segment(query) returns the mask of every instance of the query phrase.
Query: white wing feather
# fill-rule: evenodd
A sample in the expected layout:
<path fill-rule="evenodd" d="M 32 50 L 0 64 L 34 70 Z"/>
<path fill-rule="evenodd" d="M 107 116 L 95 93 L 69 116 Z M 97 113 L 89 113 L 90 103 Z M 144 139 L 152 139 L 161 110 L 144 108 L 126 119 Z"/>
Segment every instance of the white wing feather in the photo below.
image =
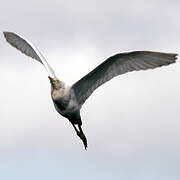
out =
<path fill-rule="evenodd" d="M 80 105 L 82 105 L 86 100 L 93 92 L 93 91 L 106 82 L 110 80 L 114 77 L 124 73 L 132 71 L 136 71 L 150 69 L 154 69 L 154 68 L 175 63 L 177 54 L 164 53 L 147 51 L 135 51 L 133 52 L 117 54 L 111 57 L 106 60 L 92 71 L 85 76 L 73 85 L 72 88 L 74 91 L 77 100 Z"/>
<path fill-rule="evenodd" d="M 12 32 L 3 32 L 6 39 L 8 43 L 19 50 L 23 53 L 27 55 L 28 56 L 29 56 L 43 64 L 49 74 L 49 76 L 53 77 L 54 78 L 56 77 L 54 72 L 52 68 L 48 63 L 46 60 L 37 48 L 29 41 L 21 36 L 16 34 Z"/>

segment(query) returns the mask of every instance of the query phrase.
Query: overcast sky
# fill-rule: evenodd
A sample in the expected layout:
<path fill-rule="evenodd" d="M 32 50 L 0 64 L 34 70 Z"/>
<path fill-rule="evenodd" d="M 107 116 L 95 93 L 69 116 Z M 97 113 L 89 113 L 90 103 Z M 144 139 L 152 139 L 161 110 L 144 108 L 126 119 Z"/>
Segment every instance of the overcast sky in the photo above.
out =
<path fill-rule="evenodd" d="M 5 0 L 0 7 L 0 28 L 1 32 L 0 39 L 0 72 L 1 82 L 0 105 L 0 179 L 7 180 L 30 180 L 35 179 L 42 180 L 57 179 L 70 180 L 110 179 L 139 180 L 178 180 L 180 176 L 180 92 L 180 62 L 169 66 L 147 71 L 134 72 L 119 76 L 97 89 L 86 102 L 81 112 L 84 131 L 88 139 L 88 151 L 84 151 L 82 143 L 78 138 L 69 122 L 55 111 L 50 95 L 50 86 L 46 71 L 41 64 L 22 54 L 7 44 L 3 36 L 2 31 L 13 31 L 25 37 L 35 44 L 53 67 L 59 79 L 71 85 L 107 58 L 116 53 L 137 50 L 149 50 L 176 53 L 180 53 L 180 1 L 153 0 L 149 1 L 139 0 L 128 1 L 114 0 L 93 0 L 89 1 L 83 0 L 47 0 L 15 1 Z"/>

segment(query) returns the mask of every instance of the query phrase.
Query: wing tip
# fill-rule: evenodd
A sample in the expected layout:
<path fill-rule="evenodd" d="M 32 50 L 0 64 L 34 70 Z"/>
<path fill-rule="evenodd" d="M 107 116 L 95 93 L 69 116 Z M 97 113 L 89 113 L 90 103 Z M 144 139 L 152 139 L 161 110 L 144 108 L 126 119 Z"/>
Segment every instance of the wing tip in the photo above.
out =
<path fill-rule="evenodd" d="M 7 39 L 7 37 L 9 33 L 10 32 L 4 31 L 3 34 L 6 39 Z"/>
<path fill-rule="evenodd" d="M 180 54 L 175 53 L 171 53 L 167 55 L 169 55 L 169 58 L 168 58 L 170 61 L 170 63 L 176 63 L 177 58 L 178 60 L 178 55 Z"/>
<path fill-rule="evenodd" d="M 175 60 L 177 60 L 179 55 L 180 54 L 175 54 L 177 53 L 173 54 Z"/>
<path fill-rule="evenodd" d="M 148 51 L 140 51 L 143 53 L 149 53 L 149 52 L 153 54 L 158 54 L 163 58 L 165 58 L 171 62 L 169 63 L 175 63 L 178 58 L 178 55 L 180 54 L 176 53 L 169 53 L 165 52 L 167 53 L 162 52 Z"/>
<path fill-rule="evenodd" d="M 11 38 L 11 35 L 15 35 L 15 33 L 6 31 L 3 31 L 3 34 L 6 40 L 7 40 L 8 42 L 9 38 Z"/>
<path fill-rule="evenodd" d="M 4 36 L 6 36 L 10 34 L 12 34 L 12 32 L 4 31 L 3 32 Z"/>

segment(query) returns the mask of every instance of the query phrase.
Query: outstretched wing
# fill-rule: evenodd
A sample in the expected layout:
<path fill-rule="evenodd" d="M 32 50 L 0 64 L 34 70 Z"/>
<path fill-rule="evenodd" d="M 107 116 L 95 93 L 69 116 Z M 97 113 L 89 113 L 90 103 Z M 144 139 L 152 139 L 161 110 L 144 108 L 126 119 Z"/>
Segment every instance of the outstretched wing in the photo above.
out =
<path fill-rule="evenodd" d="M 135 51 L 133 52 L 117 54 L 111 57 L 106 60 L 92 71 L 85 76 L 73 85 L 72 87 L 73 91 L 74 89 L 75 95 L 79 104 L 82 105 L 86 100 L 93 92 L 93 91 L 106 82 L 110 80 L 114 77 L 127 72 L 134 71 L 144 70 L 148 69 L 152 69 L 173 63 L 175 63 L 177 54 L 165 53 L 146 51 Z"/>
<path fill-rule="evenodd" d="M 51 77 L 55 77 L 55 74 L 53 70 L 46 60 L 43 56 L 33 44 L 29 41 L 19 35 L 16 34 L 12 32 L 3 32 L 6 39 L 8 43 L 12 45 L 12 46 L 16 48 L 26 55 L 29 56 L 43 64 Z"/>

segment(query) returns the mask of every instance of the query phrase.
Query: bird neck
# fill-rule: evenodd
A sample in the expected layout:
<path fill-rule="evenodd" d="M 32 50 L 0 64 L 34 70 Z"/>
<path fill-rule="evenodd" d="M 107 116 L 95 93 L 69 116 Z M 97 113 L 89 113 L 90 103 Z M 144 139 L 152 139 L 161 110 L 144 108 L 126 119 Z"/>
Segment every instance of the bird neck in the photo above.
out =
<path fill-rule="evenodd" d="M 51 85 L 52 89 L 58 90 L 63 89 L 65 89 L 65 83 L 64 82 L 59 80 L 57 83 L 52 83 Z"/>
<path fill-rule="evenodd" d="M 53 99 L 53 100 L 61 98 L 68 94 L 69 90 L 69 89 L 67 86 L 66 87 L 64 82 L 60 82 L 62 83 L 60 87 L 57 88 L 52 85 L 51 86 L 51 95 Z"/>

